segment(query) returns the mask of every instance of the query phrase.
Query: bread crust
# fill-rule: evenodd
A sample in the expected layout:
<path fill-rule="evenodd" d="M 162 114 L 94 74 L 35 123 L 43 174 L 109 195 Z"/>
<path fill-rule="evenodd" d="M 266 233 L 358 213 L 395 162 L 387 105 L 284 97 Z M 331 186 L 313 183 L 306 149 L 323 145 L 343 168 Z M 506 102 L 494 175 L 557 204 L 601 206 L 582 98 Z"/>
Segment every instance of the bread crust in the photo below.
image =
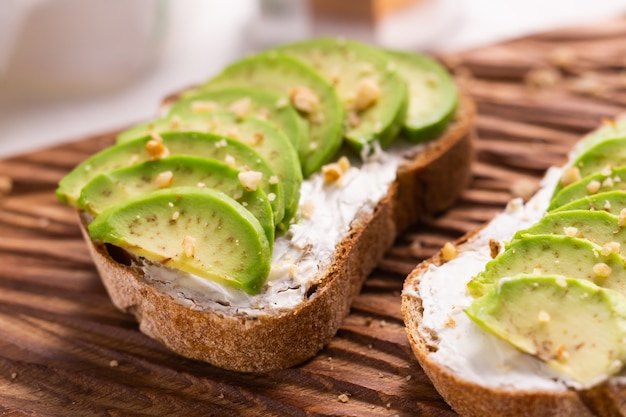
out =
<path fill-rule="evenodd" d="M 405 291 L 409 289 L 416 290 L 422 276 L 431 265 L 439 266 L 443 263 L 440 253 L 422 262 L 410 273 L 405 281 L 401 309 L 410 346 L 420 365 L 444 400 L 457 412 L 464 417 L 503 416 L 512 417 L 614 417 L 626 415 L 626 387 L 610 381 L 586 390 L 577 391 L 572 389 L 558 392 L 538 390 L 530 391 L 501 389 L 483 386 L 475 382 L 459 377 L 450 369 L 432 360 L 431 354 L 437 350 L 436 334 L 426 337 L 420 329 L 423 316 L 422 299 L 412 291 Z M 483 228 L 478 228 L 454 242 L 458 251 L 463 251 L 463 245 Z"/>
<path fill-rule="evenodd" d="M 298 307 L 290 311 L 270 316 L 248 317 L 231 317 L 212 311 L 194 311 L 177 302 L 174 298 L 147 283 L 140 268 L 118 256 L 112 256 L 112 248 L 91 241 L 85 228 L 88 221 L 81 215 L 81 229 L 101 278 L 113 302 L 120 310 L 134 315 L 142 332 L 158 340 L 178 354 L 210 363 L 222 368 L 243 372 L 261 373 L 290 367 L 303 362 L 312 357 L 329 342 L 348 313 L 352 300 L 359 292 L 363 283 L 393 243 L 399 231 L 419 219 L 449 207 L 470 180 L 470 168 L 473 157 L 473 123 L 475 116 L 475 106 L 469 98 L 462 96 L 455 120 L 439 139 L 426 146 L 426 151 L 398 171 L 398 179 L 372 213 L 355 221 L 348 235 L 337 247 L 334 260 L 320 283 Z"/>

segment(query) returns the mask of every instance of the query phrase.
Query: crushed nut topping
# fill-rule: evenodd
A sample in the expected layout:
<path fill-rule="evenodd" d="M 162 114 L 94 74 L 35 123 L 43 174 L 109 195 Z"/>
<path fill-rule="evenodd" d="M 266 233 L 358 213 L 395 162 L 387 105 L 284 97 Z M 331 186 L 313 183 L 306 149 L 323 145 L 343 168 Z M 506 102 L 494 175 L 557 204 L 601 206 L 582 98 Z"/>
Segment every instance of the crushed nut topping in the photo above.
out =
<path fill-rule="evenodd" d="M 309 200 L 302 205 L 301 210 L 301 214 L 303 218 L 308 219 L 312 218 L 315 210 L 315 204 L 313 201 Z"/>
<path fill-rule="evenodd" d="M 551 318 L 549 314 L 545 311 L 544 310 L 540 310 L 537 318 L 540 323 L 547 323 L 549 322 Z"/>
<path fill-rule="evenodd" d="M 181 120 L 180 116 L 176 115 L 173 115 L 169 122 L 169 127 L 172 129 L 177 130 L 180 128 L 181 124 Z"/>
<path fill-rule="evenodd" d="M 495 239 L 490 239 L 489 243 L 490 251 L 490 255 L 492 259 L 494 258 L 500 253 L 501 249 L 501 242 Z"/>
<path fill-rule="evenodd" d="M 351 165 L 347 157 L 343 156 L 336 162 L 330 163 L 323 166 L 322 171 L 326 183 L 334 183 L 340 180 L 345 173 L 350 169 Z"/>
<path fill-rule="evenodd" d="M 239 120 L 245 117 L 250 108 L 251 103 L 251 99 L 248 97 L 244 97 L 232 103 L 228 108 L 228 110 L 234 113 Z"/>
<path fill-rule="evenodd" d="M 563 174 L 563 175 L 561 179 L 561 185 L 564 186 L 564 187 L 573 183 L 580 180 L 581 178 L 580 170 L 577 167 L 573 166 L 567 169 Z"/>
<path fill-rule="evenodd" d="M 159 160 L 168 156 L 169 156 L 169 149 L 164 145 L 160 136 L 155 133 L 154 135 L 150 135 L 154 138 L 146 143 L 145 148 L 151 160 Z"/>
<path fill-rule="evenodd" d="M 513 182 L 511 186 L 511 192 L 513 196 L 523 198 L 521 199 L 527 200 L 533 195 L 536 189 L 536 185 L 534 181 L 526 178 L 522 178 Z"/>
<path fill-rule="evenodd" d="M 578 228 L 574 227 L 564 227 L 564 234 L 569 237 L 576 237 L 576 236 L 578 233 Z"/>
<path fill-rule="evenodd" d="M 347 394 L 343 393 L 338 396 L 338 400 L 343 403 L 347 403 L 349 400 L 349 396 Z"/>
<path fill-rule="evenodd" d="M 611 267 L 605 263 L 600 262 L 600 263 L 595 264 L 593 267 L 593 272 L 596 276 L 597 277 L 601 278 L 605 278 L 609 277 L 612 271 Z"/>
<path fill-rule="evenodd" d="M 190 107 L 193 113 L 206 113 L 210 112 L 215 111 L 218 107 L 217 103 L 210 101 L 196 100 L 191 103 Z"/>
<path fill-rule="evenodd" d="M 613 253 L 615 254 L 619 254 L 621 250 L 621 246 L 619 242 L 611 241 L 612 242 L 607 242 L 603 244 L 601 252 L 602 255 L 607 256 Z"/>
<path fill-rule="evenodd" d="M 230 166 L 233 167 L 235 167 L 236 163 L 235 158 L 231 155 L 226 155 L 224 159 L 225 163 Z"/>
<path fill-rule="evenodd" d="M 304 113 L 309 114 L 315 113 L 319 106 L 319 98 L 313 91 L 306 87 L 302 86 L 293 87 L 290 91 L 289 97 L 294 107 L 299 111 Z"/>
<path fill-rule="evenodd" d="M 278 184 L 279 183 L 279 179 L 276 175 L 272 175 L 268 180 L 268 183 L 272 185 Z"/>
<path fill-rule="evenodd" d="M 174 177 L 172 171 L 165 171 L 160 173 L 154 178 L 153 183 L 156 187 L 161 188 L 165 188 L 171 186 Z"/>
<path fill-rule="evenodd" d="M 249 146 L 255 147 L 262 143 L 264 139 L 264 135 L 259 132 L 257 132 L 252 135 L 252 137 L 245 143 Z"/>
<path fill-rule="evenodd" d="M 186 235 L 183 240 L 181 245 L 185 256 L 189 257 L 193 257 L 195 253 L 196 243 L 196 239 L 190 235 Z"/>
<path fill-rule="evenodd" d="M 621 229 L 622 228 L 625 226 L 626 226 L 626 208 L 624 208 L 619 212 L 618 225 Z"/>
<path fill-rule="evenodd" d="M 263 176 L 262 172 L 254 171 L 244 171 L 239 173 L 238 176 L 240 182 L 247 191 L 253 191 L 257 189 L 261 182 Z"/>
<path fill-rule="evenodd" d="M 381 90 L 377 80 L 370 78 L 365 78 L 358 83 L 353 105 L 355 110 L 359 112 L 367 109 L 374 105 L 377 102 L 381 95 Z"/>
<path fill-rule="evenodd" d="M 526 74 L 525 79 L 526 85 L 532 88 L 538 89 L 542 89 L 552 87 L 556 85 L 561 79 L 561 75 L 559 71 L 554 68 L 550 67 L 544 67 L 540 68 L 536 68 L 532 69 Z"/>
<path fill-rule="evenodd" d="M 458 254 L 457 248 L 456 247 L 453 243 L 449 242 L 446 242 L 440 251 L 440 255 L 443 262 L 447 262 L 457 258 Z"/>
<path fill-rule="evenodd" d="M 597 194 L 601 187 L 601 183 L 600 182 L 596 180 L 593 180 L 589 182 L 586 187 L 589 194 Z"/>
<path fill-rule="evenodd" d="M 563 362 L 568 360 L 569 358 L 569 354 L 566 349 L 565 345 L 561 344 L 556 349 L 556 356 L 559 361 Z"/>

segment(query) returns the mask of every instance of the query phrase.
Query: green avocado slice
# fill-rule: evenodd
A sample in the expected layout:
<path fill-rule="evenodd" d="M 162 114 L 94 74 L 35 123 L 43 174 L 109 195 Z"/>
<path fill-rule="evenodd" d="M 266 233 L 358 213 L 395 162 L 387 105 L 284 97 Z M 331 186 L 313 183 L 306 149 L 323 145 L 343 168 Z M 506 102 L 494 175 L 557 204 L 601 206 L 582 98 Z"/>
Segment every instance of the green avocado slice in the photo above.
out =
<path fill-rule="evenodd" d="M 235 139 L 250 146 L 264 158 L 275 172 L 283 187 L 283 192 L 285 199 L 285 213 L 281 225 L 281 229 L 286 229 L 296 213 L 300 197 L 300 189 L 303 178 L 301 166 L 296 150 L 285 134 L 266 121 L 253 117 L 238 118 L 234 113 L 223 110 L 218 110 L 200 115 L 190 115 L 183 118 L 176 116 L 169 116 L 134 127 L 124 132 L 118 136 L 118 144 L 155 132 L 160 133 L 179 131 L 209 132 Z"/>
<path fill-rule="evenodd" d="M 537 357 L 554 369 L 569 376 L 585 386 L 590 386 L 620 370 L 626 357 L 626 299 L 624 295 L 612 290 L 599 287 L 587 281 L 557 275 L 535 276 L 521 275 L 504 279 L 484 296 L 472 303 L 465 311 L 471 319 L 483 329 L 510 343 L 522 351 Z"/>
<path fill-rule="evenodd" d="M 370 148 L 375 140 L 383 147 L 387 146 L 397 137 L 405 120 L 408 104 L 408 87 L 384 51 L 357 41 L 328 37 L 297 42 L 279 47 L 277 50 L 303 60 L 315 68 L 335 87 L 346 110 L 346 126 L 345 137 L 352 146 L 360 151 L 365 147 Z"/>
<path fill-rule="evenodd" d="M 232 111 L 242 118 L 250 116 L 266 120 L 285 134 L 292 143 L 296 150 L 300 149 L 303 143 L 308 143 L 308 129 L 306 124 L 294 107 L 290 105 L 287 96 L 276 92 L 259 88 L 247 87 L 229 87 L 202 91 L 190 91 L 185 94 L 168 109 L 167 117 L 178 116 L 182 119 L 192 118 L 199 115 L 206 115 L 217 110 L 223 110 Z"/>
<path fill-rule="evenodd" d="M 302 163 L 304 175 L 307 176 L 319 170 L 323 165 L 331 160 L 342 144 L 344 112 L 340 101 L 333 87 L 313 69 L 299 60 L 277 53 L 272 52 L 254 55 L 240 60 L 227 67 L 217 76 L 200 87 L 200 91 L 208 89 L 246 86 L 271 90 L 289 98 L 289 102 L 299 111 L 308 126 L 308 141 L 301 142 L 298 150 Z"/>
<path fill-rule="evenodd" d="M 269 273 L 271 249 L 264 232 L 257 219 L 238 203 L 223 193 L 208 188 L 178 187 L 137 195 L 106 209 L 89 224 L 88 229 L 92 239 L 111 244 L 155 262 L 174 268 L 254 294 L 260 291 Z"/>
<path fill-rule="evenodd" d="M 77 206 L 82 188 L 92 179 L 99 174 L 138 163 L 171 155 L 189 155 L 207 158 L 228 163 L 243 172 L 248 171 L 261 173 L 261 178 L 258 185 L 267 195 L 273 210 L 275 224 L 279 223 L 284 217 L 284 200 L 282 184 L 278 181 L 274 172 L 267 162 L 256 152 L 250 147 L 238 141 L 210 133 L 186 132 L 168 132 L 161 134 L 161 143 L 150 136 L 118 144 L 93 155 L 76 167 L 60 181 L 56 194 L 60 201 L 67 204 Z M 154 150 L 149 152 L 150 144 L 163 144 L 157 150 L 163 151 L 163 155 L 156 155 Z"/>
<path fill-rule="evenodd" d="M 513 242 L 501 253 L 495 258 L 487 263 L 486 268 L 468 283 L 467 288 L 470 295 L 475 298 L 482 296 L 493 287 L 499 285 L 499 281 L 503 278 L 513 276 L 521 273 L 538 275 L 552 273 L 591 281 L 601 286 L 613 289 L 626 294 L 626 260 L 617 253 L 610 252 L 603 254 L 602 247 L 587 240 L 573 237 L 557 235 L 532 235 Z"/>
<path fill-rule="evenodd" d="M 539 222 L 528 228 L 517 232 L 514 236 L 511 242 L 515 242 L 532 235 L 544 235 L 548 234 L 561 235 L 568 235 L 568 233 L 576 237 L 585 239 L 601 246 L 607 243 L 615 242 L 619 243 L 622 247 L 626 247 L 626 229 L 618 225 L 619 217 L 603 211 L 575 210 L 545 214 Z"/>
<path fill-rule="evenodd" d="M 609 191 L 600 193 L 577 199 L 561 206 L 554 208 L 549 212 L 554 213 L 558 213 L 573 210 L 586 210 L 605 211 L 614 214 L 619 215 L 622 209 L 626 208 L 626 191 L 617 190 L 615 191 Z"/>
<path fill-rule="evenodd" d="M 455 83 L 446 69 L 432 58 L 422 54 L 399 51 L 387 51 L 400 76 L 407 82 L 409 93 L 408 109 L 404 125 L 404 133 L 409 140 L 416 142 L 428 141 L 437 137 L 443 132 L 454 116 L 458 103 L 458 93 Z"/>
<path fill-rule="evenodd" d="M 552 198 L 547 211 L 550 211 L 576 200 L 582 198 L 603 192 L 622 190 L 626 190 L 626 167 L 619 167 L 606 172 L 598 172 L 587 176 L 579 180 L 560 189 Z"/>
<path fill-rule="evenodd" d="M 590 175 L 610 170 L 619 167 L 626 166 L 626 136 L 617 138 L 605 139 L 597 142 L 590 146 L 575 159 L 569 169 L 566 169 L 561 181 L 558 182 L 553 195 L 559 193 L 563 188 L 571 183 L 565 179 L 570 173 L 570 169 L 578 169 L 578 174 L 581 179 Z"/>
<path fill-rule="evenodd" d="M 188 187 L 213 188 L 222 192 L 236 201 L 249 211 L 260 223 L 271 246 L 274 240 L 274 224 L 272 208 L 266 195 L 260 188 L 253 190 L 245 190 L 238 177 L 239 171 L 223 163 L 210 159 L 184 155 L 176 155 L 157 160 L 148 161 L 100 174 L 90 181 L 82 190 L 78 203 L 81 208 L 96 216 L 110 206 L 118 204 L 133 196 L 156 191 L 165 188 Z M 163 179 L 164 183 L 159 183 L 159 179 L 165 176 L 171 180 Z"/>

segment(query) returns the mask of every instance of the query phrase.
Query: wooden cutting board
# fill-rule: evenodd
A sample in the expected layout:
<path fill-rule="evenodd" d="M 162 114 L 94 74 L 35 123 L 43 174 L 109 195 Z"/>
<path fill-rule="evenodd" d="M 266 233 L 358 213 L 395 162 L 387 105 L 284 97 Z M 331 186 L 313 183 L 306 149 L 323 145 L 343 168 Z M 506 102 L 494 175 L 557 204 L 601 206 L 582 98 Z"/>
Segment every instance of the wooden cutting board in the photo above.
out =
<path fill-rule="evenodd" d="M 387 416 L 416 415 L 439 417 L 456 415 L 441 399 L 411 354 L 400 313 L 400 296 L 403 280 L 418 262 L 435 253 L 445 243 L 486 222 L 515 195 L 525 196 L 534 189 L 548 166 L 559 163 L 579 136 L 626 110 L 626 18 L 587 27 L 561 30 L 442 58 L 452 68 L 461 86 L 478 102 L 478 157 L 473 169 L 474 182 L 451 211 L 415 227 L 403 234 L 368 281 L 334 340 L 312 360 L 292 369 L 257 376 L 232 373 L 173 355 L 156 342 L 141 334 L 133 319 L 117 311 L 110 302 L 87 253 L 72 210 L 57 203 L 53 192 L 59 179 L 81 160 L 112 143 L 114 132 L 0 161 L 0 191 L 10 178 L 13 187 L 0 198 L 0 416 L 133 416 L 156 415 L 206 416 L 281 416 Z"/>

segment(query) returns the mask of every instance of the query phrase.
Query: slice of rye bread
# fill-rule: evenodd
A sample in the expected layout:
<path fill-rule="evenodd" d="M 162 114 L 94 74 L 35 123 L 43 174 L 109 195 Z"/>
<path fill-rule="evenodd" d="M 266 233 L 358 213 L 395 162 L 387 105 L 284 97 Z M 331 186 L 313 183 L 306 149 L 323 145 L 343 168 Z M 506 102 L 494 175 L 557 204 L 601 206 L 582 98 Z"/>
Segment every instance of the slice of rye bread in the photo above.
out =
<path fill-rule="evenodd" d="M 245 316 L 233 314 L 229 315 L 209 310 L 198 311 L 190 309 L 167 293 L 156 288 L 148 283 L 140 266 L 120 249 L 92 242 L 86 231 L 87 217 L 81 214 L 81 227 L 91 253 L 106 288 L 113 302 L 119 309 L 135 316 L 142 332 L 160 341 L 175 352 L 183 356 L 208 362 L 219 367 L 236 371 L 261 373 L 293 366 L 313 357 L 334 336 L 366 278 L 373 270 L 393 243 L 399 232 L 415 222 L 444 210 L 453 203 L 470 180 L 473 153 L 475 107 L 470 98 L 462 97 L 454 120 L 440 138 L 422 146 L 424 150 L 398 168 L 397 178 L 373 212 L 355 219 L 347 236 L 336 248 L 333 261 L 315 286 L 310 289 L 304 301 L 293 310 L 270 316 Z"/>
<path fill-rule="evenodd" d="M 498 388 L 486 386 L 468 378 L 460 376 L 458 372 L 433 358 L 433 354 L 438 351 L 439 337 L 435 331 L 422 325 L 424 317 L 423 294 L 419 293 L 418 286 L 429 268 L 440 266 L 444 264 L 442 249 L 439 253 L 417 265 L 405 280 L 401 307 L 407 334 L 411 348 L 418 362 L 444 400 L 458 413 L 464 417 L 504 416 L 509 417 L 587 417 L 595 416 L 606 417 L 626 416 L 626 383 L 622 377 L 615 376 L 603 383 L 588 389 L 563 389 L 559 391 L 538 389 L 530 390 L 521 389 L 511 386 Z M 488 225 L 484 225 L 453 242 L 457 254 L 462 253 L 471 240 Z"/>

